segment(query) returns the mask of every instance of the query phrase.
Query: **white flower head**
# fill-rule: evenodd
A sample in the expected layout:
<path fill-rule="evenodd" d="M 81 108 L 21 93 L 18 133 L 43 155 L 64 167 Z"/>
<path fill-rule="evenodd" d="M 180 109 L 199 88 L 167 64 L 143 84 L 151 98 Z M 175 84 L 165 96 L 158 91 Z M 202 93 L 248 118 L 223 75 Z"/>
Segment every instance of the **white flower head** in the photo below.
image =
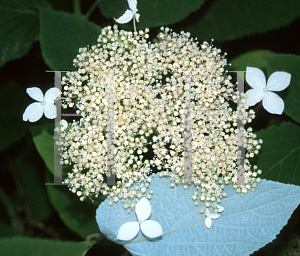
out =
<path fill-rule="evenodd" d="M 246 101 L 245 105 L 252 106 L 256 104 L 262 100 L 263 107 L 270 113 L 275 114 L 282 114 L 284 109 L 284 101 L 276 94 L 272 91 L 281 91 L 287 88 L 290 83 L 291 78 L 291 74 L 282 71 L 278 72 L 274 72 L 269 78 L 266 84 L 266 78 L 264 74 L 260 69 L 252 67 L 246 67 L 246 81 L 253 89 L 248 90 L 246 93 Z"/>
<path fill-rule="evenodd" d="M 32 88 L 27 88 L 26 91 L 30 97 L 39 102 L 32 103 L 28 106 L 23 114 L 23 120 L 26 121 L 34 122 L 38 121 L 42 116 L 44 112 L 46 118 L 50 119 L 54 119 L 56 116 L 56 108 L 54 104 L 56 98 L 60 97 L 60 90 L 57 88 L 51 88 L 46 92 L 44 97 L 40 88 L 36 87 L 30 87 Z"/>
<path fill-rule="evenodd" d="M 157 222 L 152 220 L 146 220 L 150 217 L 151 213 L 151 206 L 149 200 L 144 197 L 138 201 L 135 207 L 135 211 L 138 221 L 128 222 L 124 223 L 120 228 L 118 232 L 117 239 L 125 241 L 128 241 L 132 239 L 139 233 L 139 229 L 141 229 L 142 233 L 147 237 L 152 238 L 150 239 L 156 238 L 162 235 L 163 234 L 161 225 Z"/>
<path fill-rule="evenodd" d="M 211 227 L 212 223 L 212 219 L 216 219 L 220 217 L 220 215 L 216 213 L 210 213 L 209 209 L 207 208 L 206 207 L 205 213 L 206 217 L 205 222 L 206 227 L 209 228 Z M 224 209 L 225 208 L 222 207 L 218 208 L 218 212 L 222 212 Z"/>
<path fill-rule="evenodd" d="M 114 20 L 117 22 L 121 24 L 127 23 L 133 18 L 135 18 L 137 22 L 139 22 L 139 18 L 140 14 L 137 13 L 138 9 L 136 8 L 137 6 L 137 0 L 127 0 L 130 10 L 128 8 L 125 12 L 120 18 Z"/>

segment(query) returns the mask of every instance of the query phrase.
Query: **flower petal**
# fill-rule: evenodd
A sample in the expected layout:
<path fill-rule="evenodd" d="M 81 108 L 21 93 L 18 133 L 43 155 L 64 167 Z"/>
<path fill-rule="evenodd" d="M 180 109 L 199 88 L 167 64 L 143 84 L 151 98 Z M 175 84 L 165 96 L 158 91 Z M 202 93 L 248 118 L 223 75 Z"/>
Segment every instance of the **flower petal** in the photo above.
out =
<path fill-rule="evenodd" d="M 252 67 L 247 67 L 246 70 L 246 80 L 247 82 L 252 88 L 257 89 L 262 89 L 266 88 L 266 79 L 264 74 L 260 69 Z"/>
<path fill-rule="evenodd" d="M 136 13 L 135 16 L 137 22 L 139 22 L 139 20 L 140 14 Z"/>
<path fill-rule="evenodd" d="M 210 219 L 208 216 L 205 220 L 205 224 L 207 228 L 210 228 L 212 223 L 211 217 Z"/>
<path fill-rule="evenodd" d="M 270 91 L 281 91 L 285 89 L 289 86 L 291 79 L 291 74 L 282 71 L 278 72 L 280 71 L 272 73 L 268 80 L 267 85 L 267 89 Z"/>
<path fill-rule="evenodd" d="M 135 210 L 138 220 L 143 221 L 149 218 L 151 214 L 151 206 L 149 200 L 144 197 L 138 201 L 135 207 Z"/>
<path fill-rule="evenodd" d="M 121 24 L 128 23 L 133 17 L 133 12 L 130 10 L 126 10 L 126 12 L 119 18 L 114 20 L 117 22 Z"/>
<path fill-rule="evenodd" d="M 217 208 L 218 212 L 223 212 L 224 211 L 224 207 L 223 207 L 219 205 L 217 205 Z"/>
<path fill-rule="evenodd" d="M 249 106 L 253 106 L 262 100 L 264 96 L 265 92 L 264 93 L 263 89 L 251 89 L 247 91 L 245 95 L 246 95 L 246 100 L 245 105 Z"/>
<path fill-rule="evenodd" d="M 43 94 L 40 88 L 36 87 L 30 87 L 32 88 L 27 88 L 26 91 L 29 96 L 33 99 L 37 101 L 42 102 L 44 98 L 43 95 Z"/>
<path fill-rule="evenodd" d="M 55 87 L 48 89 L 45 94 L 44 101 L 48 103 L 54 103 L 55 99 L 60 97 L 61 93 L 61 91 L 57 88 L 53 88 Z"/>
<path fill-rule="evenodd" d="M 209 217 L 212 219 L 216 219 L 220 217 L 220 215 L 216 213 L 212 213 L 212 215 L 211 213 Z"/>
<path fill-rule="evenodd" d="M 210 216 L 210 212 L 208 208 L 206 208 L 205 210 L 205 214 L 208 218 Z"/>
<path fill-rule="evenodd" d="M 284 107 L 284 103 L 282 99 L 276 94 L 272 92 L 268 91 L 265 95 L 262 102 L 263 103 L 263 107 L 270 113 L 272 114 L 276 114 L 280 115 L 283 113 Z"/>
<path fill-rule="evenodd" d="M 129 7 L 134 13 L 136 10 L 137 4 L 137 0 L 127 0 L 128 2 Z"/>
<path fill-rule="evenodd" d="M 148 220 L 141 222 L 141 224 L 140 225 L 142 233 L 146 236 L 150 238 L 155 238 L 161 236 L 163 233 L 161 225 L 156 221 L 152 220 Z"/>
<path fill-rule="evenodd" d="M 56 106 L 52 103 L 50 103 L 46 102 L 44 106 L 43 104 L 43 110 L 46 118 L 50 119 L 54 119 L 55 118 L 57 114 L 56 110 Z"/>
<path fill-rule="evenodd" d="M 35 122 L 39 120 L 42 117 L 43 113 L 43 107 L 42 103 L 38 102 L 37 102 L 30 104 L 25 110 L 25 112 L 23 114 L 23 120 L 26 121 Z"/>
<path fill-rule="evenodd" d="M 138 222 L 127 222 L 123 224 L 118 231 L 117 239 L 121 240 L 128 241 L 132 239 L 138 234 L 139 230 L 139 226 Z"/>

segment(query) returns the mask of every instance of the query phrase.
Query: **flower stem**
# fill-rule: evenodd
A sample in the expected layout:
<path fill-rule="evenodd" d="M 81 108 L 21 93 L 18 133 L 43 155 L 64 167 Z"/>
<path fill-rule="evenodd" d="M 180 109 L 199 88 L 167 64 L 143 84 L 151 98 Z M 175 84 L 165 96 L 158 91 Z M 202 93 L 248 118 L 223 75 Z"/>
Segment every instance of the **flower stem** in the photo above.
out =
<path fill-rule="evenodd" d="M 6 194 L 2 189 L 0 186 L 0 200 L 3 204 L 6 209 L 7 213 L 11 219 L 12 221 L 18 219 L 18 217 L 15 211 L 14 206 L 12 202 Z"/>
<path fill-rule="evenodd" d="M 80 2 L 82 0 L 73 0 L 73 10 L 74 14 L 78 15 L 82 15 L 81 11 L 81 7 Z"/>
<path fill-rule="evenodd" d="M 91 7 L 85 15 L 85 16 L 88 20 L 89 17 L 92 13 L 98 4 L 101 0 L 96 0 L 98 1 L 95 1 Z"/>
<path fill-rule="evenodd" d="M 136 32 L 136 28 L 135 19 L 135 14 L 133 18 L 134 32 Z"/>

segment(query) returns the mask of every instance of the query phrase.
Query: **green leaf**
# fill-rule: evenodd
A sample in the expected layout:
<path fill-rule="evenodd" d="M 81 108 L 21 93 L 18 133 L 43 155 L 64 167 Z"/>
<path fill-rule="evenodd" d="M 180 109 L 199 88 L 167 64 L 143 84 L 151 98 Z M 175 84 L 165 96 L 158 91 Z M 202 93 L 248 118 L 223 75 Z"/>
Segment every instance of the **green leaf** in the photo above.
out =
<path fill-rule="evenodd" d="M 175 0 L 171 1 L 167 0 L 142 0 L 137 3 L 138 14 L 140 14 L 139 23 L 137 23 L 137 29 L 141 29 L 155 27 L 165 25 L 173 24 L 182 20 L 188 16 L 192 12 L 196 11 L 206 0 L 187 0 L 183 1 L 179 0 Z M 128 4 L 126 0 L 107 0 L 105 1 L 100 1 L 99 7 L 103 15 L 107 18 L 118 18 L 125 13 L 125 11 L 129 8 Z M 130 21 L 129 28 L 133 29 L 132 21 Z"/>
<path fill-rule="evenodd" d="M 291 0 L 287 2 L 286 0 L 263 0 L 265 1 L 257 0 L 246 1 L 234 0 L 216 0 L 214 1 L 210 1 L 210 5 L 206 6 L 209 8 L 202 14 L 197 16 L 193 16 L 192 25 L 188 26 L 187 29 L 192 35 L 204 40 L 209 40 L 213 38 L 219 42 L 232 40 L 254 34 L 261 33 L 276 29 L 287 25 L 300 16 L 300 0 Z"/>
<path fill-rule="evenodd" d="M 46 1 L 42 0 L 0 0 L 0 28 L 1 26 L 0 35 L 0 67 L 4 65 L 8 61 L 19 58 L 27 54 L 35 40 L 38 38 L 39 32 L 39 27 L 38 12 L 37 7 L 42 6 L 47 7 L 48 5 Z"/>
<path fill-rule="evenodd" d="M 30 127 L 30 129 L 33 139 L 35 145 L 38 152 L 44 161 L 47 167 L 53 175 L 54 173 L 54 125 L 52 124 L 47 124 L 43 125 L 35 126 Z"/>
<path fill-rule="evenodd" d="M 23 122 L 22 115 L 26 108 L 26 104 L 25 100 L 26 98 L 25 94 L 25 90 L 20 87 L 16 82 L 10 82 L 0 87 L 0 109 L 2 121 L 0 128 L 0 150 L 4 150 L 21 139 L 26 134 L 27 128 L 27 122 Z"/>
<path fill-rule="evenodd" d="M 291 74 L 291 81 L 289 86 L 286 90 L 286 94 L 283 98 L 285 104 L 284 113 L 289 116 L 294 120 L 300 123 L 300 69 L 300 56 L 287 54 L 280 54 L 272 56 L 266 58 L 267 62 L 267 66 L 268 76 L 270 76 L 273 72 L 278 71 L 285 71 Z"/>
<path fill-rule="evenodd" d="M 91 245 L 89 241 L 80 242 L 66 241 L 61 241 L 44 239 L 32 238 L 16 238 L 6 238 L 0 239 L 0 256 L 10 256 L 14 255 L 23 256 L 54 256 L 52 255 L 59 256 L 82 256 Z"/>
<path fill-rule="evenodd" d="M 6 237 L 21 236 L 22 234 L 16 229 L 6 223 L 5 223 L 1 221 L 0 222 L 0 237 Z"/>
<path fill-rule="evenodd" d="M 14 166 L 16 169 L 18 176 L 18 180 L 23 190 L 26 202 L 28 204 L 31 214 L 32 219 L 39 222 L 43 222 L 49 218 L 52 213 L 52 209 L 48 197 L 45 184 L 44 169 L 42 164 L 42 170 L 40 165 L 35 161 L 33 161 L 34 157 L 39 155 L 35 152 L 34 145 L 29 137 L 28 141 L 23 148 L 23 153 L 18 155 L 14 160 Z M 35 153 L 33 156 L 33 152 Z"/>
<path fill-rule="evenodd" d="M 43 8 L 39 8 L 40 28 L 41 32 L 40 39 L 41 49 L 44 60 L 49 67 L 54 70 L 76 70 L 73 66 L 73 59 L 77 56 L 80 47 L 85 47 L 88 45 L 95 45 L 97 42 L 97 38 L 101 31 L 101 28 L 95 24 L 88 21 L 83 17 L 59 11 L 55 11 Z"/>
<path fill-rule="evenodd" d="M 260 152 L 258 156 L 258 163 L 257 161 L 258 168 L 262 170 L 262 174 L 261 177 L 267 179 L 284 183 L 291 184 L 300 185 L 300 126 L 293 123 L 284 122 L 278 126 L 271 126 L 256 133 L 259 138 L 263 139 L 263 143 Z"/>
<path fill-rule="evenodd" d="M 263 57 L 266 57 L 274 55 L 275 53 L 271 51 L 267 50 L 253 50 L 255 51 L 250 51 L 242 54 L 236 57 L 230 61 L 231 65 L 230 69 L 238 70 L 242 70 L 245 71 L 247 66 L 254 67 L 261 69 L 266 69 L 267 65 L 267 60 Z"/>
<path fill-rule="evenodd" d="M 89 234 L 99 232 L 99 229 L 96 222 L 94 217 L 96 212 L 97 206 L 90 204 L 86 201 L 82 202 L 79 199 L 79 197 L 73 194 L 69 190 L 67 186 L 58 186 L 48 185 L 47 187 L 48 193 L 51 203 L 67 227 L 68 227 L 79 235 L 85 240 Z M 51 177 L 49 177 L 49 182 L 53 182 Z"/>

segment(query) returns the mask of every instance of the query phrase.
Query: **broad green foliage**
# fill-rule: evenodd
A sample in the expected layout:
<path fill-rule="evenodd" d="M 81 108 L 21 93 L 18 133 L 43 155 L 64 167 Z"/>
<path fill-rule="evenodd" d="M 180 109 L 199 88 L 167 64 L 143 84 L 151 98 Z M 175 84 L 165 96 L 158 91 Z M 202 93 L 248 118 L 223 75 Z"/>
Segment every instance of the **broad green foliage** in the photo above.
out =
<path fill-rule="evenodd" d="M 1 117 L 5 120 L 6 126 L 3 122 L 0 126 L 0 150 L 4 150 L 18 141 L 26 134 L 27 128 L 27 124 L 22 120 L 22 116 L 24 111 L 26 107 L 26 93 L 16 82 L 10 82 L 0 87 L 0 103 Z M 13 99 L 14 104 L 11 104 Z M 8 109 L 7 106 L 11 106 Z"/>
<path fill-rule="evenodd" d="M 267 62 L 267 67 L 268 75 L 276 71 L 285 71 L 291 74 L 291 82 L 288 88 L 287 87 L 287 92 L 283 98 L 285 105 L 284 113 L 291 117 L 294 120 L 300 123 L 300 56 L 288 54 L 277 55 L 271 56 L 266 58 Z"/>
<path fill-rule="evenodd" d="M 14 255 L 23 256 L 54 256 L 52 255 L 59 256 L 83 256 L 86 251 L 92 244 L 88 241 L 81 242 L 65 241 L 57 241 L 53 240 L 45 239 L 18 237 L 12 238 L 4 238 L 0 239 L 0 256 L 10 256 Z"/>
<path fill-rule="evenodd" d="M 50 216 L 52 212 L 46 189 L 45 182 L 43 164 L 41 160 L 42 167 L 32 160 L 32 153 L 35 147 L 31 139 L 28 135 L 28 142 L 24 148 L 24 153 L 17 156 L 14 160 L 14 164 L 18 177 L 21 186 L 22 186 L 25 198 L 28 204 L 29 209 L 31 214 L 31 218 L 36 221 L 41 222 L 46 221 Z"/>
<path fill-rule="evenodd" d="M 37 149 L 37 150 L 44 161 L 47 167 L 50 171 L 52 173 L 54 173 L 54 125 L 52 124 L 45 124 L 47 125 L 34 126 L 30 127 L 31 135 L 32 133 L 33 140 Z"/>
<path fill-rule="evenodd" d="M 256 50 L 248 52 L 247 52 L 240 55 L 230 60 L 231 65 L 230 69 L 242 71 L 242 70 L 245 71 L 247 66 L 251 67 L 255 67 L 263 70 L 266 69 L 267 65 L 267 61 L 266 61 L 265 57 L 274 56 L 272 55 L 276 54 L 269 50 Z"/>
<path fill-rule="evenodd" d="M 285 26 L 289 24 L 294 20 L 300 16 L 300 0 L 291 0 L 287 2 L 286 0 L 263 0 L 265 1 L 257 0 L 246 1 L 234 0 L 214 0 L 209 3 L 204 13 L 199 12 L 199 15 L 194 15 L 190 25 L 185 28 L 187 30 L 200 39 L 207 40 L 215 39 L 217 41 L 227 41 L 258 33 L 261 33 Z"/>
<path fill-rule="evenodd" d="M 21 235 L 16 229 L 12 227 L 8 224 L 2 221 L 0 221 L 0 238 L 1 236 L 0 241 L 1 239 L 1 238 L 5 237 L 20 236 L 21 236 Z"/>
<path fill-rule="evenodd" d="M 80 47 L 85 47 L 88 45 L 95 45 L 97 41 L 97 38 L 101 31 L 101 28 L 95 24 L 88 21 L 84 18 L 80 16 L 59 11 L 54 11 L 49 9 L 41 8 L 39 9 L 40 27 L 41 31 L 40 40 L 43 58 L 49 67 L 54 70 L 74 70 L 73 64 L 73 60 L 77 55 Z"/>
<path fill-rule="evenodd" d="M 96 222 L 94 218 L 97 206 L 90 204 L 85 201 L 83 202 L 79 201 L 77 196 L 71 193 L 68 189 L 66 185 L 57 186 L 49 185 L 47 187 L 49 198 L 53 207 L 58 213 L 60 217 L 64 222 L 66 226 L 79 235 L 82 239 L 86 239 L 89 234 L 99 232 Z M 48 174 L 48 182 L 52 182 L 52 176 Z"/>
<path fill-rule="evenodd" d="M 248 255 L 252 253 L 273 240 L 282 228 L 300 203 L 300 186 L 288 185 L 271 181 L 261 180 L 254 192 L 248 192 L 242 197 L 229 185 L 227 190 L 228 196 L 222 200 L 221 205 L 224 209 L 219 218 L 212 220 L 212 225 L 209 230 L 204 223 L 206 216 L 198 211 L 204 206 L 204 201 L 196 207 L 191 197 L 195 190 L 194 185 L 185 190 L 181 185 L 170 189 L 170 180 L 161 177 L 157 174 L 152 176 L 150 188 L 154 193 L 149 201 L 151 205 L 151 219 L 157 221 L 162 226 L 163 232 L 162 236 L 151 241 L 140 233 L 134 239 L 123 244 L 133 255 L 153 256 L 158 255 L 174 255 L 178 256 L 193 255 L 211 255 L 234 256 Z M 135 211 L 128 214 L 121 201 L 110 206 L 105 200 L 98 208 L 96 218 L 101 232 L 111 240 L 120 243 L 124 242 L 116 239 L 119 228 L 125 222 L 136 221 Z"/>
<path fill-rule="evenodd" d="M 263 143 L 262 147 L 258 156 L 258 160 L 257 164 L 262 171 L 261 177 L 267 179 L 284 183 L 291 184 L 300 185 L 300 127 L 293 123 L 283 123 L 278 126 L 271 126 L 266 129 L 260 130 L 257 134 L 258 138 L 263 139 Z"/>
<path fill-rule="evenodd" d="M 1 0 L 0 5 L 0 67 L 4 65 L 8 61 L 19 58 L 23 56 L 28 53 L 34 41 L 38 39 L 39 33 L 38 7 L 41 6 L 47 7 L 48 3 L 44 0 Z"/>
<path fill-rule="evenodd" d="M 141 15 L 139 21 L 137 24 L 137 30 L 141 29 L 173 24 L 182 20 L 188 16 L 191 13 L 199 9 L 201 5 L 206 1 L 204 0 L 184 0 L 186 1 L 176 0 L 171 1 L 167 0 L 151 0 L 147 1 L 143 0 L 139 0 L 137 4 L 138 13 Z M 104 0 L 99 2 L 99 7 L 103 15 L 108 18 L 118 18 L 128 9 L 128 5 L 126 0 Z M 132 29 L 132 24 L 130 24 L 125 26 Z"/>

